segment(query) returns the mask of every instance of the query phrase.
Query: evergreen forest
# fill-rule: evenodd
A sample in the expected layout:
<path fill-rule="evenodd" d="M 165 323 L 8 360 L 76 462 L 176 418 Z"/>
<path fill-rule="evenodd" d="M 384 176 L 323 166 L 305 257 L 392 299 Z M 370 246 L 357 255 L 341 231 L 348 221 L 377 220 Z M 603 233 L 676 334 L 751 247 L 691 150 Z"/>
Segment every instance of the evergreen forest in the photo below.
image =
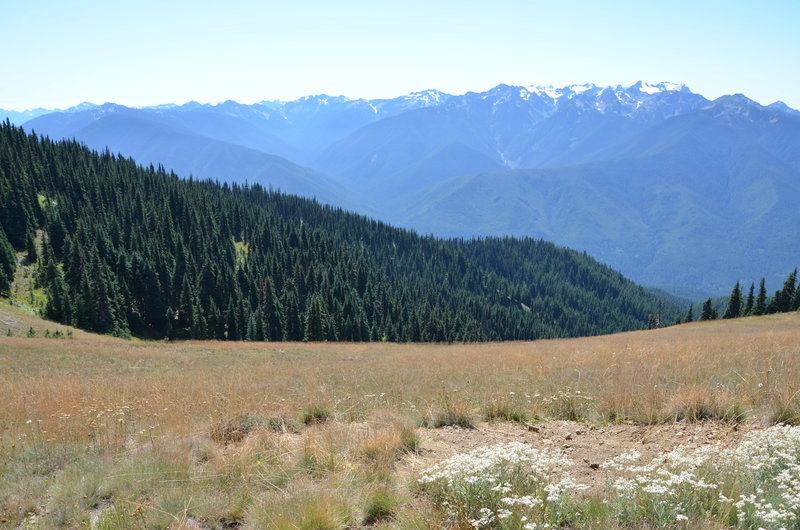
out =
<path fill-rule="evenodd" d="M 310 200 L 259 187 L 184 179 L 160 167 L 143 167 L 117 154 L 92 151 L 73 140 L 55 141 L 26 132 L 7 121 L 0 126 L 0 289 L 6 295 L 15 270 L 16 252 L 24 252 L 26 261 L 36 264 L 36 281 L 47 293 L 46 318 L 100 333 L 147 338 L 294 341 L 357 341 L 440 342 L 532 339 L 591 335 L 645 328 L 649 315 L 657 313 L 674 320 L 683 312 L 585 254 L 530 238 L 440 239 L 401 229 Z"/>

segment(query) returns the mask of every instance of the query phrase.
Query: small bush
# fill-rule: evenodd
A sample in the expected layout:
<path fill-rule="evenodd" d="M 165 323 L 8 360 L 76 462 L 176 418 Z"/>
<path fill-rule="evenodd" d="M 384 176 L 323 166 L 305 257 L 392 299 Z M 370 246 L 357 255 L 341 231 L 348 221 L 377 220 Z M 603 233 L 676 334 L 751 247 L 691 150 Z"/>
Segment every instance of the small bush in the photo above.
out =
<path fill-rule="evenodd" d="M 441 404 L 437 407 L 432 408 L 424 422 L 427 427 L 439 428 L 447 426 L 455 426 L 470 429 L 475 429 L 474 420 L 469 408 L 465 403 L 458 401 L 453 401 L 448 397 L 441 399 Z"/>
<path fill-rule="evenodd" d="M 370 495 L 367 500 L 364 509 L 364 524 L 368 525 L 372 525 L 392 518 L 395 514 L 400 503 L 393 492 L 386 488 L 381 488 Z"/>
<path fill-rule="evenodd" d="M 400 449 L 406 453 L 418 453 L 420 449 L 421 443 L 420 439 L 413 427 L 407 426 L 403 426 L 400 432 Z"/>
<path fill-rule="evenodd" d="M 414 429 L 407 425 L 398 423 L 373 433 L 363 441 L 361 450 L 364 457 L 375 464 L 390 467 L 396 459 L 405 453 L 413 453 L 419 451 L 420 441 Z"/>
<path fill-rule="evenodd" d="M 529 420 L 529 416 L 523 407 L 518 403 L 512 402 L 507 399 L 499 399 L 495 398 L 489 400 L 484 403 L 483 411 L 483 415 L 486 421 L 492 421 L 496 420 L 509 421 L 520 423 L 524 423 Z"/>
<path fill-rule="evenodd" d="M 792 426 L 796 426 L 800 425 L 800 410 L 788 403 L 779 403 L 776 407 L 771 417 L 772 424 L 783 424 Z"/>
<path fill-rule="evenodd" d="M 324 423 L 332 418 L 332 413 L 325 407 L 318 405 L 313 405 L 304 409 L 301 414 L 301 422 L 306 425 Z"/>
<path fill-rule="evenodd" d="M 338 530 L 349 527 L 352 522 L 352 509 L 344 500 L 324 491 L 305 491 L 298 493 L 283 493 L 279 495 L 268 495 L 263 497 L 249 508 L 245 518 L 249 523 L 248 527 L 257 528 L 268 528 L 278 530 Z"/>
<path fill-rule="evenodd" d="M 296 421 L 280 416 L 271 417 L 266 420 L 266 424 L 269 428 L 271 430 L 275 432 L 288 433 L 297 433 L 301 430 L 301 425 L 298 425 Z"/>
<path fill-rule="evenodd" d="M 215 442 L 225 444 L 241 442 L 248 434 L 257 428 L 265 424 L 265 420 L 258 416 L 250 414 L 241 414 L 227 418 L 220 418 L 211 426 L 210 436 Z"/>

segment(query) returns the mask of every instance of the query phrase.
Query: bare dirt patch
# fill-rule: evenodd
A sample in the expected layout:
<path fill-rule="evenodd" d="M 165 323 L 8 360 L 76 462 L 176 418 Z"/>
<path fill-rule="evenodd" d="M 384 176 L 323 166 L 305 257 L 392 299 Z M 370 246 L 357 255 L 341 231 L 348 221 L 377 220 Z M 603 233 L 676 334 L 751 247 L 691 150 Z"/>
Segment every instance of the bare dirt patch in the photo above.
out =
<path fill-rule="evenodd" d="M 421 449 L 419 453 L 407 457 L 401 465 L 399 473 L 411 479 L 424 469 L 457 453 L 465 453 L 477 448 L 512 442 L 523 442 L 538 448 L 559 449 L 576 464 L 571 474 L 578 482 L 591 486 L 591 491 L 604 486 L 609 477 L 608 472 L 601 469 L 600 465 L 622 454 L 637 450 L 646 462 L 679 446 L 697 447 L 712 444 L 727 447 L 738 443 L 746 433 L 761 428 L 757 425 L 747 425 L 713 422 L 691 423 L 674 423 L 646 426 L 623 424 L 598 426 L 586 423 L 567 421 L 550 421 L 533 424 L 523 425 L 515 423 L 481 423 L 474 429 L 447 427 L 436 429 L 418 429 L 421 440 Z"/>

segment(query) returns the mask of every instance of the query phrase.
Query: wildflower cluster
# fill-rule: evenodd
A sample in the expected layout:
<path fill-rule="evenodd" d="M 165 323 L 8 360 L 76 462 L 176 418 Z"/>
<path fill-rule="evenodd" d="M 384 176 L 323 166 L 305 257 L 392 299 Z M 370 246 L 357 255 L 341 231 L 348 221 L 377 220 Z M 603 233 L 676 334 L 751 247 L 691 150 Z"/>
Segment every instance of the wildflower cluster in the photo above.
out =
<path fill-rule="evenodd" d="M 731 517 L 744 527 L 783 528 L 788 527 L 797 528 L 800 523 L 800 427 L 779 425 L 747 438 L 744 442 L 724 455 L 729 464 L 732 477 L 728 489 L 729 496 L 721 496 L 720 501 L 733 506 Z"/>
<path fill-rule="evenodd" d="M 436 505 L 442 508 L 451 523 L 457 525 L 469 524 L 476 528 L 515 528 L 534 529 L 555 527 L 564 519 L 570 492 L 588 488 L 573 481 L 566 470 L 574 463 L 556 451 L 534 448 L 519 441 L 490 447 L 480 448 L 465 454 L 458 454 L 424 471 L 419 480 L 423 488 L 430 494 Z"/>
<path fill-rule="evenodd" d="M 603 468 L 619 474 L 612 486 L 617 493 L 613 506 L 620 521 L 632 524 L 643 520 L 656 526 L 667 526 L 689 520 L 689 516 L 720 519 L 726 524 L 741 528 L 781 529 L 789 527 L 796 528 L 800 519 L 800 427 L 776 426 L 766 430 L 749 434 L 740 445 L 728 449 L 711 445 L 699 448 L 680 447 L 644 465 L 639 464 L 640 455 L 636 452 L 623 455 L 603 464 Z"/>
<path fill-rule="evenodd" d="M 710 461 L 718 452 L 718 448 L 709 446 L 698 448 L 679 447 L 670 452 L 655 459 L 648 464 L 642 465 L 638 463 L 641 456 L 638 452 L 624 454 L 602 465 L 606 470 L 613 470 L 620 475 L 612 484 L 612 488 L 617 493 L 613 507 L 617 512 L 617 516 L 621 521 L 632 524 L 637 523 L 643 519 L 658 527 L 670 526 L 675 523 L 688 520 L 687 513 L 707 512 L 707 507 L 714 504 L 718 484 L 708 478 L 714 473 Z"/>

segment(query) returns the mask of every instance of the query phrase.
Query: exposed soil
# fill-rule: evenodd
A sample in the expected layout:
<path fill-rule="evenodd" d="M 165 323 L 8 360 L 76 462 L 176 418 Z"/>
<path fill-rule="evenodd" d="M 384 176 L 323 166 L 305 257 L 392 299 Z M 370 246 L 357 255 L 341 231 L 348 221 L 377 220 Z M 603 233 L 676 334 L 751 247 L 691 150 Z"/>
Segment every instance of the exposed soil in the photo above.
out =
<path fill-rule="evenodd" d="M 738 443 L 746 432 L 758 429 L 758 425 L 739 425 L 728 423 L 703 422 L 699 423 L 675 423 L 647 426 L 620 424 L 599 427 L 594 425 L 568 421 L 549 421 L 528 425 L 522 425 L 514 423 L 484 423 L 473 429 L 450 427 L 417 430 L 421 440 L 421 450 L 419 454 L 409 456 L 401 466 L 400 473 L 409 477 L 434 464 L 455 454 L 468 452 L 477 448 L 515 441 L 527 443 L 535 447 L 561 449 L 576 465 L 571 474 L 578 482 L 591 486 L 591 490 L 603 486 L 610 477 L 607 472 L 599 468 L 601 464 L 615 457 L 635 450 L 642 454 L 642 461 L 646 462 L 681 445 L 696 447 L 713 443 L 728 446 Z"/>

